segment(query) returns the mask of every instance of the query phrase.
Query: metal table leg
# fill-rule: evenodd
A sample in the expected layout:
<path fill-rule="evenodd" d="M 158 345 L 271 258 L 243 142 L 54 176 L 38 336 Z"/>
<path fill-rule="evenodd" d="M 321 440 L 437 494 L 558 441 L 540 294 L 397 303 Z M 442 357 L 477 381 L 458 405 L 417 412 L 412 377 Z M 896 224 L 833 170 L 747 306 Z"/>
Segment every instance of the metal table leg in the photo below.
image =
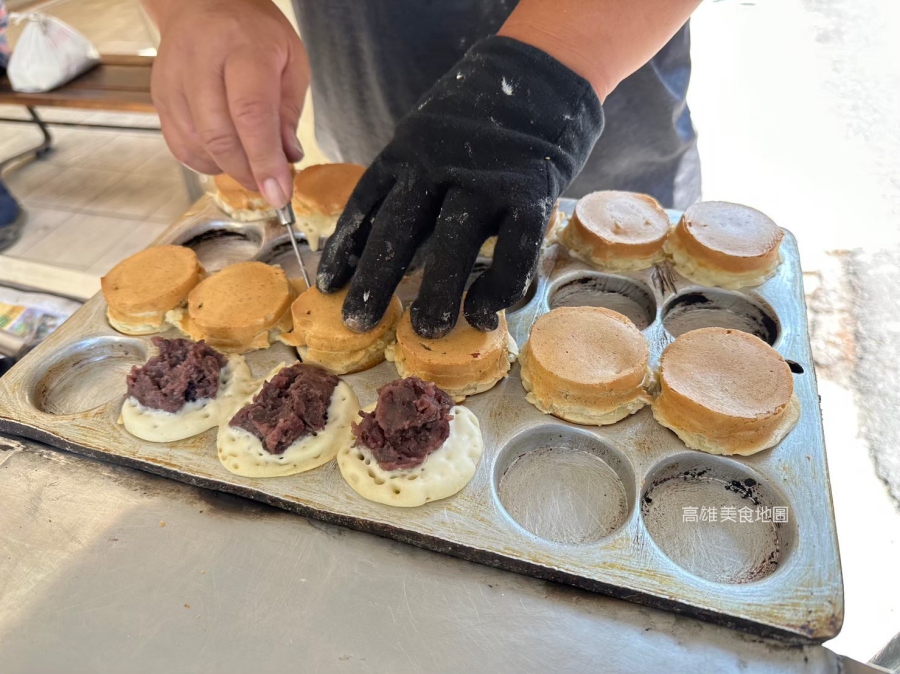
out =
<path fill-rule="evenodd" d="M 199 175 L 190 169 L 184 166 L 179 164 L 182 174 L 182 179 L 189 197 L 192 202 L 196 201 L 205 195 L 205 190 L 201 184 Z"/>
<path fill-rule="evenodd" d="M 36 158 L 41 158 L 52 150 L 52 137 L 48 127 L 38 114 L 35 108 L 30 106 L 26 106 L 32 121 L 36 124 L 43 134 L 43 141 L 35 147 L 26 150 L 6 159 L 0 160 L 0 172 L 13 163 L 32 155 Z"/>

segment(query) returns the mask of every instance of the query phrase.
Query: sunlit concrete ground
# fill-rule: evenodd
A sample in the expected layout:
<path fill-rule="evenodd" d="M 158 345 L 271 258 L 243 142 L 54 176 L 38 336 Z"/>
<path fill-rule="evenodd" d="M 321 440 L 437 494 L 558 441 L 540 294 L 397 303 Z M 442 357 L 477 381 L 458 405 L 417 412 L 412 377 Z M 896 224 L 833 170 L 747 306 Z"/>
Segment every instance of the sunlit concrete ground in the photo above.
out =
<path fill-rule="evenodd" d="M 845 627 L 829 647 L 865 661 L 900 629 L 900 515 L 875 467 L 900 484 L 896 415 L 897 353 L 898 303 L 884 275 L 900 280 L 900 269 L 896 266 L 900 228 L 900 69 L 896 39 L 900 25 L 900 5 L 890 0 L 759 0 L 704 2 L 693 19 L 694 74 L 689 95 L 699 133 L 704 175 L 704 198 L 744 202 L 764 211 L 797 236 L 805 271 L 846 593 Z M 859 417 L 877 401 L 879 413 Z"/>

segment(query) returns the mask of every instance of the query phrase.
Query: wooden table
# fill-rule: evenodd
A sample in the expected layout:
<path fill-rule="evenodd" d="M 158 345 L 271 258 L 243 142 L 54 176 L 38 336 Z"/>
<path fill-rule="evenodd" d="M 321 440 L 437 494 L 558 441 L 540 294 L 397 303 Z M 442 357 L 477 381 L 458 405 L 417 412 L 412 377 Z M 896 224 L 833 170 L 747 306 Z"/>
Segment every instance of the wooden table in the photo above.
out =
<path fill-rule="evenodd" d="M 43 134 L 43 141 L 37 146 L 0 161 L 0 169 L 24 157 L 33 155 L 40 157 L 49 152 L 52 146 L 52 137 L 46 122 L 37 114 L 36 107 L 57 107 L 124 112 L 155 112 L 150 93 L 150 78 L 154 57 L 134 55 L 104 55 L 97 66 L 66 84 L 50 92 L 38 93 L 26 93 L 13 91 L 7 77 L 0 78 L 0 104 L 23 105 L 30 115 L 30 120 L 3 120 L 18 122 L 24 121 L 36 124 Z M 59 123 L 71 126 L 87 126 L 111 129 L 131 128 L 114 125 Z"/>
<path fill-rule="evenodd" d="M 55 107 L 122 112 L 155 113 L 150 91 L 151 70 L 155 57 L 136 55 L 106 55 L 100 57 L 100 63 L 94 68 L 55 90 L 43 93 L 25 93 L 13 91 L 7 77 L 0 78 L 0 104 L 21 105 L 27 109 L 30 120 L 0 118 L 0 122 L 33 123 L 39 127 L 43 135 L 42 143 L 10 157 L 0 160 L 0 171 L 10 164 L 26 157 L 42 157 L 52 149 L 52 138 L 47 122 L 39 116 L 36 107 Z M 99 129 L 160 132 L 158 127 L 138 127 L 115 124 L 105 124 L 70 122 L 52 122 L 52 125 Z M 203 192 L 196 175 L 184 167 L 182 173 L 186 189 L 193 200 L 199 199 Z"/>
<path fill-rule="evenodd" d="M 52 91 L 43 93 L 25 93 L 13 91 L 7 77 L 0 78 L 0 103 L 27 106 L 60 107 L 127 112 L 155 112 L 150 93 L 150 76 L 154 57 L 133 55 L 102 55 L 99 65 L 68 83 Z"/>

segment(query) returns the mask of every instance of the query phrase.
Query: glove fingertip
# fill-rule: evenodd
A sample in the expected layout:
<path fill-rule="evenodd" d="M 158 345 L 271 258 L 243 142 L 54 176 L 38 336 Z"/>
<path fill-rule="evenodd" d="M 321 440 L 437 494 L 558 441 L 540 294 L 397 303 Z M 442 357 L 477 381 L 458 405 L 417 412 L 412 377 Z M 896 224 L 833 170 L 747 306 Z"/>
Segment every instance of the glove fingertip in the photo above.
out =
<path fill-rule="evenodd" d="M 390 295 L 386 298 L 370 290 L 363 290 L 363 285 L 356 283 L 356 276 L 351 285 L 342 307 L 342 316 L 344 325 L 353 332 L 362 333 L 371 331 L 378 325 L 387 309 L 390 299 Z"/>
<path fill-rule="evenodd" d="M 318 290 L 325 294 L 331 294 L 341 289 L 343 285 L 338 283 L 338 275 L 333 272 L 334 271 L 324 269 L 320 266 L 315 279 L 315 285 Z"/>
<path fill-rule="evenodd" d="M 316 274 L 316 286 L 322 292 L 327 294 L 335 292 L 343 288 L 353 275 L 358 261 L 358 256 L 353 249 L 352 242 L 345 238 L 334 235 L 327 240 L 321 256 Z"/>
<path fill-rule="evenodd" d="M 455 327 L 457 316 L 458 315 L 448 312 L 436 317 L 422 309 L 418 301 L 415 301 L 410 309 L 412 326 L 415 333 L 421 337 L 428 339 L 437 339 L 446 336 Z"/>
<path fill-rule="evenodd" d="M 466 319 L 470 325 L 480 331 L 485 332 L 489 332 L 495 330 L 499 327 L 499 316 L 497 312 L 486 306 L 484 302 L 479 300 L 479 295 L 473 295 L 471 291 L 466 298 L 464 306 L 464 314 Z"/>
<path fill-rule="evenodd" d="M 377 324 L 379 319 L 373 320 L 370 314 L 365 311 L 360 311 L 355 308 L 348 308 L 347 303 L 346 299 L 342 313 L 343 322 L 346 327 L 352 331 L 358 333 L 363 333 L 371 331 Z"/>

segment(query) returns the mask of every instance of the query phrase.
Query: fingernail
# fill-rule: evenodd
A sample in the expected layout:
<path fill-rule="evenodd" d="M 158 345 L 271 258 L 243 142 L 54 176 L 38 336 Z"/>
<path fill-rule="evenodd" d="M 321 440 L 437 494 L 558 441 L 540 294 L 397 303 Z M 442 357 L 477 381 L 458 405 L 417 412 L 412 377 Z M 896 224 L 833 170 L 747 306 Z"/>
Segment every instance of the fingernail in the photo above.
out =
<path fill-rule="evenodd" d="M 286 194 L 275 178 L 267 178 L 262 185 L 262 194 L 272 206 L 279 209 L 284 207 L 288 201 Z"/>

